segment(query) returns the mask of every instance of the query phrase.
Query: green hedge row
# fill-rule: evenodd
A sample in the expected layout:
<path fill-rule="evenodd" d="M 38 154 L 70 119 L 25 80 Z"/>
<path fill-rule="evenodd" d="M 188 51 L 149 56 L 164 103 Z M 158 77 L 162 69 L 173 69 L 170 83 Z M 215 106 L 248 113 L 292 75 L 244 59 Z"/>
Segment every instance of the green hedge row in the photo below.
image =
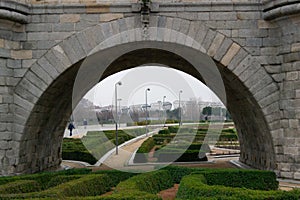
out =
<path fill-rule="evenodd" d="M 93 155 L 86 151 L 83 151 L 85 152 L 74 150 L 76 151 L 63 151 L 62 154 L 62 158 L 65 160 L 73 160 L 86 162 L 93 165 L 94 164 L 98 161 Z"/>
<path fill-rule="evenodd" d="M 161 171 L 157 171 L 138 175 L 128 179 L 118 184 L 115 190 L 115 193 L 109 196 L 97 198 L 97 199 L 114 200 L 121 200 L 119 199 L 126 200 L 143 199 L 147 200 L 147 199 L 151 200 L 162 199 L 157 196 L 157 193 L 161 191 L 162 190 L 169 188 L 173 186 L 173 184 L 171 176 L 169 172 L 164 170 L 159 170 Z"/>
<path fill-rule="evenodd" d="M 37 192 L 28 193 L 20 194 L 6 194 L 8 195 L 2 194 L 0 195 L 0 199 L 14 199 L 35 198 L 46 198 L 65 199 L 66 197 L 81 196 L 81 197 L 86 196 L 91 196 L 100 195 L 110 190 L 112 186 L 112 183 L 108 175 L 103 174 L 89 174 L 82 177 L 56 186 L 43 191 Z"/>
<path fill-rule="evenodd" d="M 136 163 L 143 163 L 147 162 L 147 155 L 155 145 L 154 139 L 151 137 L 149 138 L 145 141 L 142 144 L 137 151 L 135 155 L 134 160 L 133 162 Z"/>
<path fill-rule="evenodd" d="M 27 193 L 31 192 L 40 191 L 41 190 L 41 186 L 39 185 L 37 181 L 31 180 L 18 180 L 20 181 L 16 181 L 4 184 L 5 185 L 1 185 L 0 190 L 0 194 L 12 194 Z"/>
<path fill-rule="evenodd" d="M 209 185 L 223 185 L 229 187 L 242 187 L 255 190 L 277 190 L 279 185 L 277 180 L 276 179 L 276 175 L 275 173 L 270 171 L 248 170 L 229 169 L 223 170 L 225 169 L 222 169 L 218 170 L 206 170 L 199 173 L 203 174 L 207 181 L 208 186 Z"/>
<path fill-rule="evenodd" d="M 170 133 L 169 129 L 161 129 L 163 130 L 159 130 L 158 134 L 167 135 L 171 134 Z"/>
<path fill-rule="evenodd" d="M 54 177 L 62 175 L 80 175 L 87 174 L 91 173 L 91 169 L 68 169 L 70 170 L 66 170 L 55 172 L 44 172 L 35 174 L 25 175 L 16 176 L 8 177 L 0 177 L 0 187 L 1 189 L 2 185 L 8 183 L 21 180 L 33 180 L 37 182 L 40 186 L 42 190 L 46 189 L 50 186 L 48 186 L 49 183 Z"/>
<path fill-rule="evenodd" d="M 55 198 L 53 199 L 61 198 L 79 196 L 89 196 L 102 194 L 107 191 L 108 191 L 119 183 L 137 174 L 131 173 L 114 170 L 104 170 L 91 173 L 91 170 L 81 169 L 79 170 L 69 170 L 57 172 L 53 172 L 44 174 L 39 174 L 20 176 L 18 177 L 24 178 L 28 178 L 29 180 L 22 180 L 10 177 L 16 182 L 11 182 L 4 184 L 0 186 L 0 191 L 5 190 L 9 187 L 11 189 L 4 193 L 0 192 L 0 199 L 33 198 Z M 39 185 L 40 180 L 46 181 Z M 32 184 L 34 184 L 39 187 L 33 187 Z M 37 181 L 30 180 L 37 178 Z M 76 173 L 79 175 L 71 175 Z M 88 174 L 84 176 L 82 175 L 88 173 Z M 25 193 L 23 194 L 17 194 L 19 193 Z M 104 192 L 103 187 L 105 190 Z"/>
<path fill-rule="evenodd" d="M 157 161 L 160 162 L 185 162 L 206 161 L 208 160 L 204 152 L 203 152 L 201 157 L 199 159 L 199 150 L 195 151 L 196 150 L 188 150 L 183 153 L 169 152 L 155 152 L 155 157 L 157 157 Z"/>
<path fill-rule="evenodd" d="M 86 148 L 82 142 L 81 139 L 71 138 L 65 138 L 63 139 L 62 150 L 62 158 L 65 160 L 74 160 L 86 162 L 91 164 L 95 164 L 97 161 L 97 160 Z"/>
<path fill-rule="evenodd" d="M 207 185 L 207 180 L 203 174 L 193 174 L 184 177 L 181 181 L 179 189 L 177 193 L 177 198 L 186 200 L 189 199 L 194 199 L 192 200 L 201 199 L 233 199 L 254 200 L 252 199 L 261 200 L 265 200 L 269 199 L 276 200 L 294 200 L 299 199 L 300 195 L 300 191 L 295 190 L 291 192 L 287 192 L 275 190 L 271 191 L 254 190 L 243 188 L 234 188 L 218 185 L 212 185 L 214 186 Z M 243 187 L 242 185 L 239 187 Z"/>

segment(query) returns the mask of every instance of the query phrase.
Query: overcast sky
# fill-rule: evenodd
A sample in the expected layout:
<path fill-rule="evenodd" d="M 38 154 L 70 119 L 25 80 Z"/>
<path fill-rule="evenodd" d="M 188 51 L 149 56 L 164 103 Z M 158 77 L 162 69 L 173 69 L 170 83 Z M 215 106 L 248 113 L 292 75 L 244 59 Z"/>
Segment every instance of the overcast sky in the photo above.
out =
<path fill-rule="evenodd" d="M 186 73 L 170 68 L 158 66 L 143 66 L 120 72 L 108 77 L 99 83 L 84 96 L 96 105 L 103 106 L 114 104 L 115 95 L 115 83 L 121 80 L 122 85 L 117 87 L 117 97 L 121 99 L 121 106 L 127 106 L 137 104 L 145 104 L 146 94 L 146 89 L 150 87 L 150 91 L 147 94 L 148 104 L 163 100 L 163 96 L 166 96 L 165 101 L 172 102 L 179 99 L 179 91 L 182 90 L 181 96 L 181 100 L 188 100 L 192 98 L 201 99 L 202 101 L 219 102 L 219 100 L 214 93 L 201 82 Z"/>

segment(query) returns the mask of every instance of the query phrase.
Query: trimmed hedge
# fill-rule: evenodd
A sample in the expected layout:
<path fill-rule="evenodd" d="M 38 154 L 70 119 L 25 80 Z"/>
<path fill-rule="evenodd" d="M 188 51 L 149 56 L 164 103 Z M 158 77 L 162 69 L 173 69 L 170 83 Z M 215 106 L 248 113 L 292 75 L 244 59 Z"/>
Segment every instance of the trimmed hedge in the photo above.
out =
<path fill-rule="evenodd" d="M 70 181 L 40 192 L 27 193 L 21 194 L 16 194 L 0 195 L 0 199 L 13 199 L 36 198 L 47 198 L 64 199 L 67 197 L 82 196 L 80 197 L 87 196 L 91 196 L 100 195 L 110 190 L 112 186 L 112 182 L 110 180 L 109 176 L 102 174 L 90 174 L 84 176 L 81 178 Z"/>
<path fill-rule="evenodd" d="M 154 139 L 151 137 L 149 138 L 145 141 L 142 144 L 137 151 L 135 155 L 134 160 L 133 162 L 136 163 L 143 163 L 147 162 L 147 155 L 155 145 Z"/>
<path fill-rule="evenodd" d="M 39 185 L 37 181 L 31 180 L 18 180 L 20 181 L 11 182 L 0 186 L 0 194 L 13 194 L 26 193 L 39 191 L 41 190 L 41 186 Z"/>
<path fill-rule="evenodd" d="M 116 170 L 100 170 L 92 173 L 95 174 L 104 174 L 108 176 L 110 178 L 112 186 L 116 186 L 118 184 L 122 181 L 127 180 L 127 179 L 137 175 L 136 173 L 125 172 Z"/>
<path fill-rule="evenodd" d="M 164 135 L 170 135 L 170 133 L 169 129 L 161 129 L 163 130 L 159 130 L 158 134 L 161 135 L 159 134 Z"/>
<path fill-rule="evenodd" d="M 45 191 L 46 196 L 53 197 L 64 198 L 62 197 L 81 196 L 93 196 L 100 195 L 110 190 L 112 186 L 112 184 L 111 180 L 108 175 L 102 174 L 90 174 L 78 179 L 62 184 L 50 189 Z"/>
<path fill-rule="evenodd" d="M 62 158 L 65 160 L 74 160 L 86 162 L 91 164 L 95 164 L 98 160 L 88 151 L 82 142 L 81 139 L 69 138 L 65 138 L 63 139 L 62 150 Z"/>
<path fill-rule="evenodd" d="M 179 126 L 168 126 L 168 129 L 170 133 L 177 133 L 179 129 Z"/>
<path fill-rule="evenodd" d="M 34 180 L 40 185 L 42 190 L 49 188 L 48 187 L 48 183 L 53 177 L 61 175 L 80 175 L 87 174 L 91 173 L 91 169 L 87 169 L 83 168 L 84 169 L 72 169 L 55 172 L 45 172 L 34 174 L 28 175 L 24 175 L 8 177 L 0 177 L 0 186 L 7 183 L 12 182 L 19 180 Z"/>
<path fill-rule="evenodd" d="M 158 159 L 157 161 L 160 162 L 174 162 L 172 161 L 179 162 L 184 162 L 201 161 L 208 161 L 207 157 L 206 157 L 205 153 L 203 153 L 203 157 L 199 158 L 199 151 L 189 150 L 188 150 L 183 153 L 169 152 L 156 152 L 155 155 Z"/>
<path fill-rule="evenodd" d="M 221 169 L 219 170 L 206 170 L 199 173 L 203 174 L 207 181 L 208 186 L 209 185 L 223 185 L 229 187 L 243 187 L 248 189 L 259 190 L 277 190 L 279 184 L 277 180 L 276 179 L 276 175 L 274 172 L 268 171 L 251 170 L 231 169 Z"/>
<path fill-rule="evenodd" d="M 142 199 L 149 199 L 153 200 L 160 199 L 156 194 L 162 190 L 169 188 L 173 186 L 172 178 L 169 172 L 164 170 L 160 170 L 158 171 L 152 172 L 138 175 L 128 179 L 118 184 L 113 195 L 105 197 L 100 198 L 98 199 L 115 200 L 119 199 L 117 200 L 123 199 L 121 200 Z"/>
<path fill-rule="evenodd" d="M 203 174 L 193 174 L 184 177 L 181 181 L 179 189 L 177 193 L 177 198 L 180 199 L 212 199 L 237 199 L 250 200 L 254 199 L 261 200 L 267 199 L 278 200 L 284 200 L 288 199 L 293 200 L 299 199 L 300 195 L 300 191 L 296 190 L 291 192 L 279 191 L 274 190 L 272 191 L 253 190 L 242 188 L 234 188 L 223 186 L 210 186 L 206 184 L 207 180 Z"/>
<path fill-rule="evenodd" d="M 169 172 L 172 178 L 172 182 L 175 183 L 180 183 L 181 179 L 185 176 L 191 174 L 193 172 L 197 171 L 201 171 L 204 169 L 198 168 L 190 168 L 178 166 L 169 165 L 169 166 L 164 167 L 163 170 L 165 170 Z M 159 165 L 158 167 L 160 167 Z"/>
<path fill-rule="evenodd" d="M 83 176 L 81 175 L 72 175 L 68 176 L 64 175 L 58 175 L 60 176 L 56 176 L 51 179 L 47 184 L 47 188 L 55 187 L 56 186 L 70 181 L 81 178 Z"/>

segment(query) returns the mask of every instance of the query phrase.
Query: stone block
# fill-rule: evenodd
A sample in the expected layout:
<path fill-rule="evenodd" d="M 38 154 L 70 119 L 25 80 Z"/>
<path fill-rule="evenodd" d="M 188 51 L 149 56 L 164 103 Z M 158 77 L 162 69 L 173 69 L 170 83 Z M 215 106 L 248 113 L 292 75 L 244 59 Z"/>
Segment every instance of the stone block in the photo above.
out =
<path fill-rule="evenodd" d="M 294 71 L 292 72 L 287 72 L 286 75 L 286 80 L 291 81 L 300 79 L 299 78 L 299 72 L 298 71 Z"/>
<path fill-rule="evenodd" d="M 85 57 L 86 55 L 85 51 L 84 51 L 76 37 L 70 37 L 70 38 L 64 41 L 61 45 L 66 54 L 71 62 L 73 64 L 77 62 L 81 59 Z"/>
<path fill-rule="evenodd" d="M 21 45 L 20 46 L 20 42 L 12 41 L 8 40 L 4 40 L 4 48 L 9 49 L 15 50 L 20 49 Z M 0 45 L 1 47 L 1 43 Z"/>
<path fill-rule="evenodd" d="M 213 41 L 207 52 L 208 55 L 212 57 L 214 57 L 217 52 L 219 49 L 225 37 L 223 34 L 217 33 L 216 36 Z"/>
<path fill-rule="evenodd" d="M 11 53 L 11 57 L 15 59 L 31 59 L 32 57 L 32 51 L 30 50 L 17 50 L 19 51 L 12 50 Z"/>
<path fill-rule="evenodd" d="M 53 79 L 39 64 L 35 63 L 30 69 L 33 73 L 37 75 L 37 77 L 39 77 L 41 79 L 48 85 L 51 83 L 52 83 Z"/>
<path fill-rule="evenodd" d="M 4 39 L 0 39 L 0 48 L 4 48 Z"/>
<path fill-rule="evenodd" d="M 239 52 L 240 48 L 240 46 L 238 44 L 234 43 L 233 43 L 228 50 L 224 56 L 221 60 L 221 62 L 224 66 L 228 66 L 235 56 Z"/>
<path fill-rule="evenodd" d="M 80 15 L 78 14 L 64 14 L 59 16 L 60 23 L 75 23 L 80 21 Z"/>
<path fill-rule="evenodd" d="M 266 96 L 266 97 L 259 101 L 259 105 L 263 108 L 275 102 L 279 101 L 280 97 L 280 93 L 279 92 L 275 92 L 271 94 L 272 95 Z"/>
<path fill-rule="evenodd" d="M 7 49 L 0 48 L 0 52 L 1 58 L 11 58 L 11 51 Z"/>
<path fill-rule="evenodd" d="M 55 24 L 52 26 L 52 30 L 55 32 L 69 32 L 69 31 L 71 32 L 75 30 L 75 27 L 73 23 L 58 23 L 60 24 Z"/>
<path fill-rule="evenodd" d="M 278 91 L 278 87 L 273 83 L 270 84 L 262 88 L 261 90 L 254 94 L 254 98 L 255 97 L 257 101 L 259 101 L 265 97 L 270 95 L 277 91 Z"/>
<path fill-rule="evenodd" d="M 47 88 L 47 84 L 35 74 L 31 71 L 28 71 L 27 75 L 26 76 L 26 77 L 28 80 L 30 82 L 40 89 L 42 90 L 40 91 L 45 91 Z"/>
<path fill-rule="evenodd" d="M 52 31 L 52 25 L 51 25 L 47 23 L 30 23 L 32 24 L 27 24 L 26 27 L 26 31 L 29 32 L 48 32 Z"/>
<path fill-rule="evenodd" d="M 86 11 L 84 12 L 89 13 L 109 13 L 111 9 L 110 10 L 109 4 L 105 5 L 104 3 L 103 5 L 95 7 L 96 6 L 87 6 L 86 9 Z M 130 9 L 131 11 L 131 8 Z"/>
<path fill-rule="evenodd" d="M 120 13 L 103 13 L 105 14 L 100 14 L 99 17 L 99 21 L 102 22 L 107 22 L 115 20 L 122 18 L 124 18 L 124 14 Z"/>
<path fill-rule="evenodd" d="M 291 52 L 299 52 L 300 50 L 300 42 L 298 43 L 296 43 L 292 44 L 291 48 Z"/>
<path fill-rule="evenodd" d="M 295 129 L 299 128 L 300 123 L 299 125 L 299 119 L 290 119 L 288 120 L 289 122 L 289 127 L 292 128 L 297 128 Z"/>
<path fill-rule="evenodd" d="M 261 29 L 271 29 L 278 28 L 278 25 L 274 22 L 262 20 L 258 20 L 258 28 Z"/>
<path fill-rule="evenodd" d="M 17 68 L 21 68 L 22 67 L 21 60 L 14 60 L 8 59 L 7 62 L 7 67 L 10 68 L 14 69 Z"/>
<path fill-rule="evenodd" d="M 262 39 L 260 38 L 246 38 L 246 46 L 250 47 L 248 46 L 254 46 L 261 47 L 263 43 L 262 44 Z"/>
<path fill-rule="evenodd" d="M 0 150 L 8 150 L 9 148 L 9 142 L 5 140 L 0 140 Z M 2 129 L 1 130 L 2 132 Z"/>
<path fill-rule="evenodd" d="M 257 62 L 258 61 L 251 63 L 250 67 L 249 67 L 239 75 L 239 79 L 243 82 L 244 82 L 250 78 L 252 76 L 256 76 L 256 72 L 258 72 L 258 71 L 261 67 L 259 63 Z"/>
<path fill-rule="evenodd" d="M 273 103 L 270 105 L 262 109 L 263 113 L 266 115 L 267 115 L 277 112 L 279 109 L 279 104 L 280 103 L 276 102 L 274 103 Z"/>
<path fill-rule="evenodd" d="M 229 21 L 230 20 L 237 20 L 237 16 L 235 12 L 210 12 L 209 19 L 212 20 L 224 20 L 224 19 Z"/>
<path fill-rule="evenodd" d="M 204 39 L 201 44 L 201 45 L 206 51 L 207 53 L 208 48 L 209 48 L 214 38 L 215 38 L 216 32 L 212 30 L 208 30 L 208 31 Z"/>

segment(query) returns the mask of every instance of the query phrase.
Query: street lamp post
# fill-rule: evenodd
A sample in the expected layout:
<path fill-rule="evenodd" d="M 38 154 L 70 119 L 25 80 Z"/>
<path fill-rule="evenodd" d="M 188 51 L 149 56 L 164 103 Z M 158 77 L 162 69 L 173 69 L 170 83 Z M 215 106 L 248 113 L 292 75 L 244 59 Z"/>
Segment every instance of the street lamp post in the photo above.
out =
<path fill-rule="evenodd" d="M 120 121 L 122 113 L 121 112 L 121 106 L 120 106 L 122 99 L 120 98 L 116 100 L 119 102 L 119 111 L 118 116 L 119 128 L 120 126 Z"/>
<path fill-rule="evenodd" d="M 118 155 L 118 124 L 117 119 L 118 115 L 117 102 L 118 101 L 117 94 L 117 88 L 118 84 L 120 86 L 122 85 L 122 81 L 121 83 L 120 81 L 116 83 L 115 86 L 115 109 L 116 107 L 115 116 L 115 120 L 116 136 L 116 155 Z"/>
<path fill-rule="evenodd" d="M 165 109 L 164 105 L 165 107 L 164 103 L 165 105 L 165 100 L 166 96 L 163 96 L 163 104 L 162 105 L 163 109 L 163 113 L 164 119 L 163 118 L 164 122 L 164 128 L 165 126 L 165 121 L 166 123 L 165 114 Z"/>
<path fill-rule="evenodd" d="M 181 98 L 181 93 L 183 93 L 183 92 L 181 89 L 179 92 L 179 126 L 182 125 L 181 118 L 181 99 L 180 96 Z"/>
<path fill-rule="evenodd" d="M 150 91 L 150 88 L 148 88 L 145 90 L 145 94 L 146 108 L 146 137 L 148 133 L 148 113 L 147 109 L 148 105 L 147 98 L 147 92 Z"/>

